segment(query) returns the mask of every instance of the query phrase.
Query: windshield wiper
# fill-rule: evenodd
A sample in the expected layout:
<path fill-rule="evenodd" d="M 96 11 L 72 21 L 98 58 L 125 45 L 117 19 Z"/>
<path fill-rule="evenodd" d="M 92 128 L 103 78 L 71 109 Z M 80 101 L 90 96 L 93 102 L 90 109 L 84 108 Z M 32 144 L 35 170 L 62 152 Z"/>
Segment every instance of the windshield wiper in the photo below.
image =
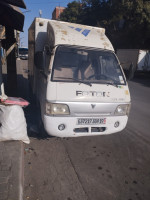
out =
<path fill-rule="evenodd" d="M 111 85 L 118 88 L 118 85 L 116 83 L 112 82 L 106 82 L 107 85 Z"/>
<path fill-rule="evenodd" d="M 68 80 L 73 80 L 79 82 L 77 83 L 82 83 L 91 87 L 93 85 L 89 82 L 88 82 L 74 78 L 70 78 L 62 77 L 54 77 L 57 78 L 66 80 L 70 79 Z"/>

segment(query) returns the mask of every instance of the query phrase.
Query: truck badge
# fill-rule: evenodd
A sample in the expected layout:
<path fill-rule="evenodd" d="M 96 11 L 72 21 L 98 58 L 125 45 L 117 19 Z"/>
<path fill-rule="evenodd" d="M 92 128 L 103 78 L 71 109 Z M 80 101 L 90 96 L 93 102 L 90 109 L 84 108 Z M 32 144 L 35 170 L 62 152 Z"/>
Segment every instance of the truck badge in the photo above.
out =
<path fill-rule="evenodd" d="M 95 104 L 91 104 L 92 109 L 94 109 L 96 105 Z"/>

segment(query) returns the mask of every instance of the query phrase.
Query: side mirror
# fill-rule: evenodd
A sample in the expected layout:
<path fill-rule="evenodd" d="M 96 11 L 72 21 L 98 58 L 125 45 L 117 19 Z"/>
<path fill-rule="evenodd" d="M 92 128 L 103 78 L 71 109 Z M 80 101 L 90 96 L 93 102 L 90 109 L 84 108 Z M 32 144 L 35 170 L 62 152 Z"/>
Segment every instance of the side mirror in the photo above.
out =
<path fill-rule="evenodd" d="M 39 51 L 35 53 L 34 58 L 34 63 L 38 69 L 42 69 L 40 70 L 44 69 L 44 52 L 40 51 Z"/>

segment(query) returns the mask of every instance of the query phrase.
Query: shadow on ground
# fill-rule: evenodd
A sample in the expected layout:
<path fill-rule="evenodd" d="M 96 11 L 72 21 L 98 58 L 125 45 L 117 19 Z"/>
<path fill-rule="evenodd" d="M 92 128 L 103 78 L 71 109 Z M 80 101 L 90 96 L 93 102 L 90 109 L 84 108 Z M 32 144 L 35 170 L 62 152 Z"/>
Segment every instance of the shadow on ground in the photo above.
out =
<path fill-rule="evenodd" d="M 52 137 L 53 136 L 49 136 L 44 129 L 43 124 L 41 120 L 39 109 L 38 107 L 32 104 L 31 103 L 28 107 L 24 108 L 25 117 L 26 117 L 27 126 L 28 136 L 34 138 L 41 140 L 44 140 Z"/>

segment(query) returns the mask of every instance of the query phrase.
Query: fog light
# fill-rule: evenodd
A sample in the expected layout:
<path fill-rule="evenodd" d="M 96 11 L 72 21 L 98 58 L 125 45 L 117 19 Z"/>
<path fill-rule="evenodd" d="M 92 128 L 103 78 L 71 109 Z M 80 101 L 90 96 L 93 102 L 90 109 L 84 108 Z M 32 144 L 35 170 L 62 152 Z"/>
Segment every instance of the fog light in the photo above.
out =
<path fill-rule="evenodd" d="M 65 129 L 65 125 L 64 124 L 60 124 L 58 127 L 59 130 L 61 131 Z"/>
<path fill-rule="evenodd" d="M 118 127 L 120 123 L 117 121 L 116 123 L 115 121 L 114 127 L 117 128 Z"/>

